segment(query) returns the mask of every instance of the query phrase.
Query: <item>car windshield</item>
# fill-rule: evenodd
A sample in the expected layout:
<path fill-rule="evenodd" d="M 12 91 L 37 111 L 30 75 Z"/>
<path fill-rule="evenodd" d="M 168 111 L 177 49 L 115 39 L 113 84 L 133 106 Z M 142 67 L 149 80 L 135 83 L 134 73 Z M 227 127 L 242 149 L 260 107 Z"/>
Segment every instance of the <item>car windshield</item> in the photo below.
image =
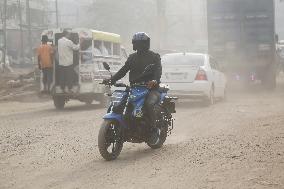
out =
<path fill-rule="evenodd" d="M 162 58 L 162 62 L 163 64 L 172 65 L 182 65 L 199 66 L 203 66 L 204 64 L 205 59 L 204 55 L 184 54 L 177 54 L 179 55 L 174 54 L 172 55 L 164 55 Z"/>

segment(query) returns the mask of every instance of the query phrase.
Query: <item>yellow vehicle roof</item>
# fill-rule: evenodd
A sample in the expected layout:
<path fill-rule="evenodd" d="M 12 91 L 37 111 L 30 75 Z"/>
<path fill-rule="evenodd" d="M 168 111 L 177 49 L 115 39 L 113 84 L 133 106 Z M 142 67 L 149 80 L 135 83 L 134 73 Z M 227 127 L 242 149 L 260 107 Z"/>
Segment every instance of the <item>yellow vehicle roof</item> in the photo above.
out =
<path fill-rule="evenodd" d="M 105 32 L 94 30 L 92 30 L 93 39 L 95 40 L 99 40 L 104 41 L 115 43 L 121 43 L 121 36 L 117 34 Z"/>

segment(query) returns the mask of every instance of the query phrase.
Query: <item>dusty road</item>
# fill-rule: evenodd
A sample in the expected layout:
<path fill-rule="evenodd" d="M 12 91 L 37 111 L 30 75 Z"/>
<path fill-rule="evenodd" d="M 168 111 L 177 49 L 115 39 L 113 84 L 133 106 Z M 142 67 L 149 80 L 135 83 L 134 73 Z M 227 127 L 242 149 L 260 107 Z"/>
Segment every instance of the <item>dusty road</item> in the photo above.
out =
<path fill-rule="evenodd" d="M 113 162 L 106 162 L 100 157 L 97 147 L 97 137 L 104 109 L 96 109 L 96 106 L 87 107 L 79 103 L 70 103 L 64 111 L 55 111 L 51 102 L 10 102 L 0 103 L 0 189 L 17 188 L 29 189 L 54 188 L 155 188 L 256 188 L 284 188 L 284 86 L 279 86 L 276 92 L 269 93 L 260 90 L 255 92 L 247 93 L 231 94 L 228 100 L 208 108 L 202 107 L 195 103 L 183 103 L 178 108 L 174 133 L 170 136 L 162 149 L 153 151 L 144 144 L 126 144 L 118 160 Z"/>

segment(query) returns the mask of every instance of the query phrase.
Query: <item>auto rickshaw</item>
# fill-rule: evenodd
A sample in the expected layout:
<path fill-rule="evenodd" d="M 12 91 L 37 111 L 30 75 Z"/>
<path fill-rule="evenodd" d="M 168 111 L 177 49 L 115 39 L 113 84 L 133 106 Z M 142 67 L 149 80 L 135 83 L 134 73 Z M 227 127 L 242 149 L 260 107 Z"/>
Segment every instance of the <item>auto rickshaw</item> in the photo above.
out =
<path fill-rule="evenodd" d="M 62 36 L 63 32 L 63 29 L 53 29 L 45 30 L 41 35 L 47 35 L 51 44 L 54 46 L 55 52 L 55 57 L 53 69 L 53 80 L 52 95 L 55 107 L 58 109 L 63 109 L 66 103 L 70 100 L 78 100 L 87 104 L 92 104 L 93 100 L 99 101 L 101 106 L 105 107 L 108 103 L 108 98 L 105 94 L 109 92 L 110 88 L 99 84 L 104 79 L 109 77 L 109 73 L 104 69 L 103 64 L 104 62 L 109 64 L 111 68 L 111 73 L 114 74 L 122 67 L 127 58 L 127 54 L 121 43 L 121 37 L 117 34 L 82 28 L 75 29 L 70 29 L 71 39 L 75 44 L 80 44 L 80 50 L 73 53 L 73 71 L 74 69 L 73 77 L 73 88 L 72 93 L 64 93 L 59 85 L 60 73 L 59 69 L 60 69 L 57 51 L 58 41 Z"/>

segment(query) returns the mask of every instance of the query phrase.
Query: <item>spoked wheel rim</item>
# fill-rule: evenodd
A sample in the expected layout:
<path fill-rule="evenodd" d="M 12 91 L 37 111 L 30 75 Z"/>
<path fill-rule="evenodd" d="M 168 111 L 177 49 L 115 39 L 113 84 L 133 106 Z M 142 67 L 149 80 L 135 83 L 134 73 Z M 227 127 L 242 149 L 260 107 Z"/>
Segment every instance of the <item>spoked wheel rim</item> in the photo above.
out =
<path fill-rule="evenodd" d="M 110 123 L 109 127 L 106 133 L 105 140 L 105 144 L 106 150 L 112 157 L 117 156 L 117 153 L 120 153 L 120 147 L 122 142 L 118 127 L 116 127 L 114 123 Z"/>
<path fill-rule="evenodd" d="M 119 156 L 121 151 L 123 147 L 123 131 L 121 127 L 116 121 L 111 120 L 105 120 L 102 124 L 99 132 L 98 141 L 98 145 L 99 151 L 101 155 L 105 160 L 110 161 L 114 160 Z"/>

